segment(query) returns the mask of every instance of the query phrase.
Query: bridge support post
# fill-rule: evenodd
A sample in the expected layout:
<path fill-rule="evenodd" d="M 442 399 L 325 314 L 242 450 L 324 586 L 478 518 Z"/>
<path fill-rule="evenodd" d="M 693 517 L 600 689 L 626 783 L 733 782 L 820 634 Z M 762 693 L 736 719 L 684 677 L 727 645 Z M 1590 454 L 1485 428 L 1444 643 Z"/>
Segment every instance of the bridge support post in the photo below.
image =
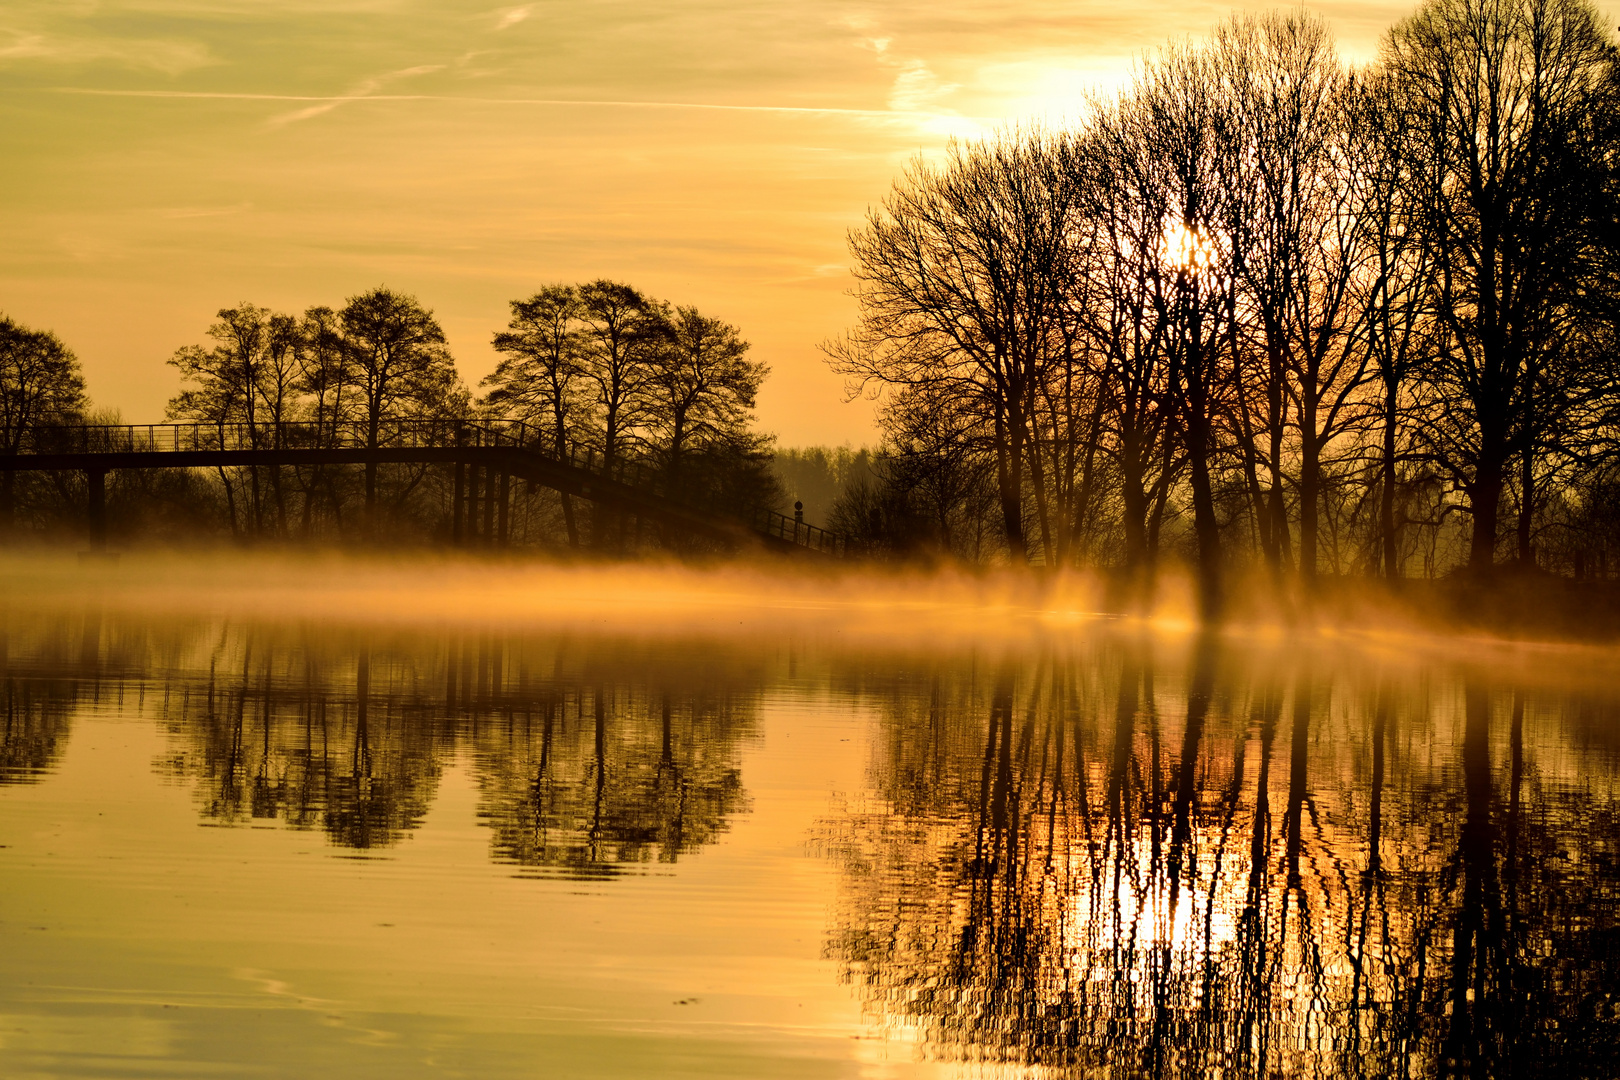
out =
<path fill-rule="evenodd" d="M 478 517 L 480 470 L 477 464 L 470 464 L 467 469 L 467 498 L 465 539 L 469 546 L 476 545 L 478 538 Z"/>
<path fill-rule="evenodd" d="M 457 461 L 454 468 L 453 501 L 451 520 L 452 544 L 458 547 L 463 544 L 463 520 L 465 492 L 465 466 L 463 462 Z"/>
<path fill-rule="evenodd" d="M 495 541 L 496 477 L 496 465 L 490 464 L 485 467 L 484 489 L 485 493 L 483 509 L 483 539 L 485 546 L 493 546 Z"/>
<path fill-rule="evenodd" d="M 511 474 L 503 469 L 500 476 L 499 495 L 500 501 L 498 515 L 498 542 L 500 547 L 507 548 L 509 541 L 510 508 L 511 496 Z"/>
<path fill-rule="evenodd" d="M 105 495 L 106 469 L 87 469 L 86 473 L 88 492 L 88 530 L 90 551 L 98 553 L 105 552 L 107 545 L 107 529 Z"/>

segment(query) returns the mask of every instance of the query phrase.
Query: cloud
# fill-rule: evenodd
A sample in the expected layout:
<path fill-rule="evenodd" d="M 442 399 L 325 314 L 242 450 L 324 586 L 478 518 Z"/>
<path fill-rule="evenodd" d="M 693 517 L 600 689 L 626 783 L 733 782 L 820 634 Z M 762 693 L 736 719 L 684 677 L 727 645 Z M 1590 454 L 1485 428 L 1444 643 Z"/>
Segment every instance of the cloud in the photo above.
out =
<path fill-rule="evenodd" d="M 938 100 L 959 89 L 959 84 L 942 82 L 922 59 L 916 57 L 906 58 L 891 51 L 895 38 L 882 32 L 882 28 L 867 15 L 852 15 L 836 20 L 835 24 L 858 35 L 854 43 L 856 47 L 873 54 L 880 66 L 898 70 L 886 101 L 890 110 L 901 112 L 931 111 Z"/>
<path fill-rule="evenodd" d="M 160 216 L 175 220 L 233 215 L 249 211 L 254 207 L 251 202 L 243 202 L 232 205 L 213 207 L 178 207 L 159 211 Z"/>
<path fill-rule="evenodd" d="M 897 111 L 921 111 L 929 109 L 939 99 L 950 94 L 959 88 L 958 84 L 944 83 L 920 60 L 910 60 L 896 76 L 889 95 L 888 102 L 890 108 Z"/>
<path fill-rule="evenodd" d="M 497 31 L 503 31 L 512 26 L 527 20 L 532 12 L 534 4 L 528 4 L 522 6 L 500 9 L 496 12 L 498 19 L 494 28 Z"/>
<path fill-rule="evenodd" d="M 76 36 L 9 29 L 0 31 L 0 61 L 30 61 L 64 64 L 111 63 L 126 67 L 172 75 L 218 63 L 201 43 L 164 39 L 120 39 L 82 35 Z"/>
<path fill-rule="evenodd" d="M 46 44 L 43 35 L 9 31 L 14 37 L 10 44 L 0 45 L 0 59 L 45 57 L 51 55 L 51 50 Z"/>
<path fill-rule="evenodd" d="M 345 104 L 375 96 L 386 84 L 401 79 L 444 70 L 444 64 L 413 66 L 362 80 L 349 93 L 324 100 L 310 106 L 272 117 L 269 122 L 272 126 L 280 126 L 312 118 L 332 111 Z"/>

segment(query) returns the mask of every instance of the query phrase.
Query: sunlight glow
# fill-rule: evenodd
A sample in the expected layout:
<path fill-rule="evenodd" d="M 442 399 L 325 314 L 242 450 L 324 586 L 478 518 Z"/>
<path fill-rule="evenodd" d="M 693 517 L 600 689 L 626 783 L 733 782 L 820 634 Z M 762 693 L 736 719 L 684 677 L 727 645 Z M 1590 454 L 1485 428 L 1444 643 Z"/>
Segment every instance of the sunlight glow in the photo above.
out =
<path fill-rule="evenodd" d="M 1165 263 L 1176 270 L 1195 274 L 1213 265 L 1217 254 L 1215 242 L 1205 229 L 1184 221 L 1175 223 L 1165 231 L 1161 246 L 1161 257 Z"/>

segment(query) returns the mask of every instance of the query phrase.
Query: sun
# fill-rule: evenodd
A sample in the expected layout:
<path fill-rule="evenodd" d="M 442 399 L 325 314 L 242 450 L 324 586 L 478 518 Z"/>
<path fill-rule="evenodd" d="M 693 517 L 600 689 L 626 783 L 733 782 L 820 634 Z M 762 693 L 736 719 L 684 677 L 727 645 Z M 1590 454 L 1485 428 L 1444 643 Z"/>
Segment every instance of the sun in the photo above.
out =
<path fill-rule="evenodd" d="M 1216 252 L 1215 243 L 1206 230 L 1182 220 L 1171 225 L 1164 231 L 1161 243 L 1161 257 L 1165 263 L 1176 270 L 1196 273 L 1213 265 Z"/>

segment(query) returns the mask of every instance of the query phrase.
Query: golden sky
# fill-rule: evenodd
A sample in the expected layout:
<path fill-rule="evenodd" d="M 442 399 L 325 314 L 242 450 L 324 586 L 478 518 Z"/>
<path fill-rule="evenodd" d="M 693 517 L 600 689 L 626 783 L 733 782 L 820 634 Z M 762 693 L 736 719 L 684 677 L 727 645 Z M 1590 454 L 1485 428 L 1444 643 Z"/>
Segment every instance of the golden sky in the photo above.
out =
<path fill-rule="evenodd" d="M 760 399 L 760 421 L 788 445 L 872 441 L 871 405 L 848 403 L 815 346 L 853 321 L 844 237 L 913 155 L 1013 121 L 1073 114 L 1091 89 L 1116 84 L 1137 54 L 1170 38 L 1202 34 L 1233 10 L 1227 4 L 1165 0 L 975 3 L 952 0 L 788 4 L 746 0 L 545 0 L 504 8 L 451 0 L 7 0 L 0 8 L 0 313 L 58 333 L 82 358 L 94 403 L 121 409 L 127 421 L 159 422 L 177 379 L 164 362 L 179 345 L 200 341 L 216 309 L 245 300 L 285 311 L 332 303 L 380 283 L 415 294 L 441 318 L 464 376 L 474 384 L 495 365 L 489 336 L 506 322 L 507 302 L 547 283 L 609 276 L 738 324 L 774 373 Z M 1383 30 L 1413 5 L 1369 0 L 1322 6 L 1348 59 L 1369 59 Z"/>

